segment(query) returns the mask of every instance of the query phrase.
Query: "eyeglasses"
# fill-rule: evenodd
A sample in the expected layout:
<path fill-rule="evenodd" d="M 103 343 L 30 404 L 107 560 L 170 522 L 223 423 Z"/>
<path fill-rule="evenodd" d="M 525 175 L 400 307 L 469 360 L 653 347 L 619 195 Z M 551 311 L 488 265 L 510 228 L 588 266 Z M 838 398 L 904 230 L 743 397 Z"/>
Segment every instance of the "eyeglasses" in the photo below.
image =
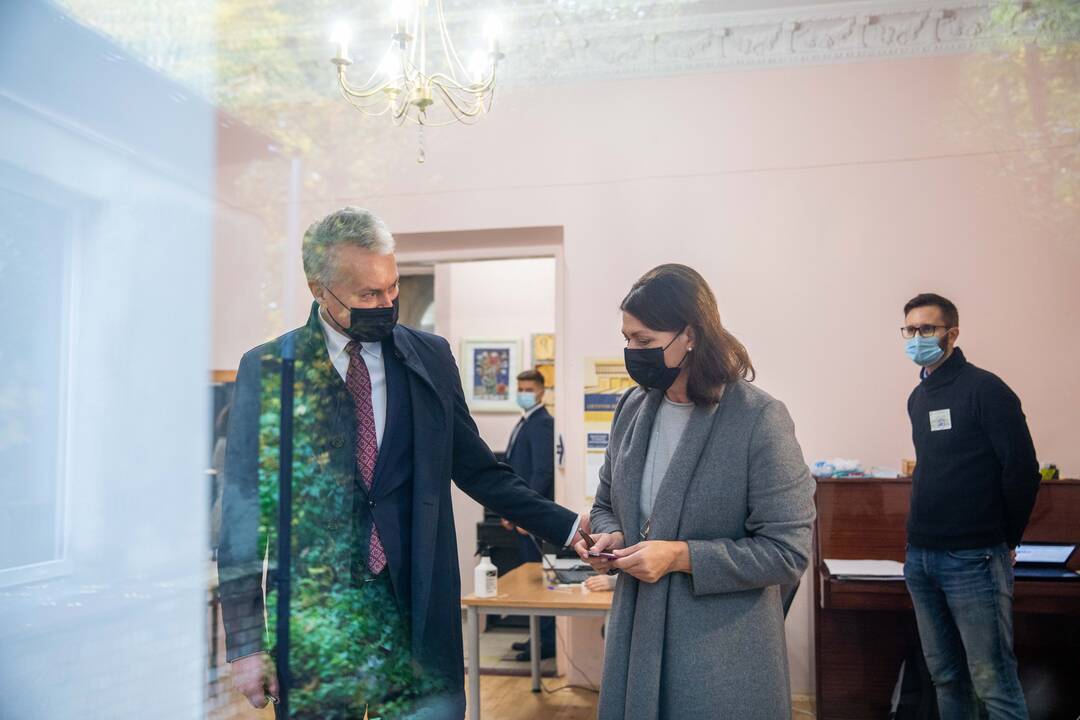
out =
<path fill-rule="evenodd" d="M 948 326 L 924 324 L 919 326 L 904 326 L 900 328 L 901 335 L 905 339 L 909 339 L 913 338 L 917 335 L 924 338 L 935 337 L 937 329 L 952 329 Z"/>

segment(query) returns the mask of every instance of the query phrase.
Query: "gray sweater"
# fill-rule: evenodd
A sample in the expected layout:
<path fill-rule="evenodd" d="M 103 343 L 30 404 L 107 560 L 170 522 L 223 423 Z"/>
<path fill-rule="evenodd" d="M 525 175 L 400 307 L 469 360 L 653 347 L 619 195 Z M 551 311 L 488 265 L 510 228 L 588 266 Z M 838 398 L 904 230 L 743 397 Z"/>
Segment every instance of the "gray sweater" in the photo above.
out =
<path fill-rule="evenodd" d="M 658 410 L 650 438 L 642 482 L 640 505 L 640 515 L 645 523 L 651 515 L 654 502 L 662 480 L 668 469 L 671 459 L 682 436 L 694 408 L 694 403 L 676 403 L 665 396 Z"/>

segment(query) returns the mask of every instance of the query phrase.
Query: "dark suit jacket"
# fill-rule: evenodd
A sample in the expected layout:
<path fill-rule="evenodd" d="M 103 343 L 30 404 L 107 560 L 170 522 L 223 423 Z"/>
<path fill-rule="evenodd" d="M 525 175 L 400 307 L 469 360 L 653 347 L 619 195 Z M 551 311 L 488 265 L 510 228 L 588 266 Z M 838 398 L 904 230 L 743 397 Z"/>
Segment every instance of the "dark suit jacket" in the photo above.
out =
<path fill-rule="evenodd" d="M 384 362 L 401 361 L 412 419 L 412 474 L 393 483 L 381 484 L 377 469 L 369 503 L 356 503 L 354 483 L 341 481 L 342 496 L 320 499 L 323 516 L 329 519 L 317 531 L 345 533 L 359 511 L 376 522 L 385 548 L 397 598 L 410 617 L 413 655 L 422 667 L 454 682 L 461 690 L 460 709 L 463 715 L 463 660 L 460 615 L 460 582 L 450 483 L 451 479 L 473 499 L 558 546 L 566 541 L 577 515 L 541 496 L 495 457 L 480 437 L 466 405 L 458 371 L 446 339 L 398 325 L 384 348 Z M 240 362 L 229 428 L 219 568 L 221 598 L 229 660 L 263 649 L 263 602 L 261 579 L 264 548 L 259 546 L 259 423 L 262 382 L 277 369 L 283 342 L 294 342 L 297 362 L 297 408 L 305 404 L 305 393 L 326 395 L 327 418 L 314 418 L 313 448 L 296 448 L 297 463 L 311 457 L 321 471 L 345 478 L 355 477 L 353 442 L 355 430 L 350 396 L 330 363 L 317 313 L 315 303 L 307 325 L 246 353 Z M 393 417 L 395 401 L 388 376 L 388 416 Z M 337 516 L 323 507 L 328 504 L 341 509 Z"/>
<path fill-rule="evenodd" d="M 511 466 L 515 473 L 522 477 L 532 489 L 549 499 L 554 499 L 554 420 L 545 407 L 541 407 L 525 420 L 517 434 L 512 446 L 507 449 L 506 463 Z"/>
<path fill-rule="evenodd" d="M 525 420 L 507 450 L 506 461 L 518 475 L 525 479 L 531 488 L 548 499 L 554 499 L 554 420 L 546 408 L 541 407 Z M 518 536 L 520 556 L 523 562 L 541 562 L 540 553 L 531 539 L 525 536 Z"/>

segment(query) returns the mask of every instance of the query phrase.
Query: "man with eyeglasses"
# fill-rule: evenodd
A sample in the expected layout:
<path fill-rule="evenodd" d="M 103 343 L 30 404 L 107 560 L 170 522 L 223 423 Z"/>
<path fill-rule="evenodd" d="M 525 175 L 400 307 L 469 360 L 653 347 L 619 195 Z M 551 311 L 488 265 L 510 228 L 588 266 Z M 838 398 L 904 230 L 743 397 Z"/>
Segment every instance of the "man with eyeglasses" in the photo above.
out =
<path fill-rule="evenodd" d="M 943 720 L 978 718 L 982 704 L 991 718 L 1029 718 L 1012 647 L 1013 560 L 1036 498 L 1040 480 L 1036 455 L 1019 399 L 1000 378 L 969 363 L 956 343 L 960 332 L 957 306 L 938 294 L 920 294 L 906 304 L 902 332 L 908 356 L 921 367 L 920 382 L 907 400 L 916 458 L 907 528 L 908 544 L 904 573 L 915 610 L 919 635 Z"/>

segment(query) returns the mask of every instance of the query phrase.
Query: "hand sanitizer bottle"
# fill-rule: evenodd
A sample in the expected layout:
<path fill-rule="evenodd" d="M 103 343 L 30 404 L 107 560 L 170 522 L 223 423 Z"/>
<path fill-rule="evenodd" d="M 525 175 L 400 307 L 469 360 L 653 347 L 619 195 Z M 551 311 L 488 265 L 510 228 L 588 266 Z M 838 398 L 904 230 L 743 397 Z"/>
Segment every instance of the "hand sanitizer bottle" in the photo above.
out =
<path fill-rule="evenodd" d="M 489 552 L 486 548 L 481 551 L 481 560 L 474 570 L 474 592 L 477 597 L 493 597 L 497 595 L 497 576 L 498 572 L 496 566 L 491 562 Z"/>

